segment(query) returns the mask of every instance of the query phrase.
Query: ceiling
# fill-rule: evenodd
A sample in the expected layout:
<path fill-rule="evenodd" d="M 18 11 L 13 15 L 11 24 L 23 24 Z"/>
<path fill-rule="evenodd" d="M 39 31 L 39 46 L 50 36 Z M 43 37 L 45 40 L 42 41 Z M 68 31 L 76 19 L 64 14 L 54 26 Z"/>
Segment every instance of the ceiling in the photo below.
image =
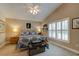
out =
<path fill-rule="evenodd" d="M 33 15 L 27 12 L 27 3 L 0 3 L 0 15 L 1 13 L 4 17 L 9 18 L 11 18 L 23 20 L 29 20 L 38 21 L 42 21 L 50 14 L 56 10 L 56 8 L 57 8 L 62 4 L 60 3 L 39 3 L 40 7 L 40 13 L 39 11 L 38 15 Z"/>

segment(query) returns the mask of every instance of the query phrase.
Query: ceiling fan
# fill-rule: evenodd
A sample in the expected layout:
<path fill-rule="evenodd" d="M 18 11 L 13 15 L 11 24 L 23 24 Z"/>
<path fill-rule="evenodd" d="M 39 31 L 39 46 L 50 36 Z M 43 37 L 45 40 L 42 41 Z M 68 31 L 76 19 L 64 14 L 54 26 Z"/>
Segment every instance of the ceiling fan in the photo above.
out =
<path fill-rule="evenodd" d="M 39 13 L 40 9 L 40 5 L 36 3 L 28 3 L 26 9 L 27 7 L 27 11 L 33 15 L 37 15 Z"/>

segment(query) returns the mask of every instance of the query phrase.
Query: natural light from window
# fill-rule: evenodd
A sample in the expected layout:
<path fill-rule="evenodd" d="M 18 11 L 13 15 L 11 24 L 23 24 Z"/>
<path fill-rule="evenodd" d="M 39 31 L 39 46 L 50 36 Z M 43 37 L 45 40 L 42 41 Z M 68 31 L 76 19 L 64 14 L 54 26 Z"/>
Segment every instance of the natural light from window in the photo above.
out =
<path fill-rule="evenodd" d="M 61 19 L 63 20 L 53 22 L 48 25 L 48 35 L 49 37 L 57 40 L 68 41 L 69 39 L 69 18 L 64 18 L 66 19 Z"/>

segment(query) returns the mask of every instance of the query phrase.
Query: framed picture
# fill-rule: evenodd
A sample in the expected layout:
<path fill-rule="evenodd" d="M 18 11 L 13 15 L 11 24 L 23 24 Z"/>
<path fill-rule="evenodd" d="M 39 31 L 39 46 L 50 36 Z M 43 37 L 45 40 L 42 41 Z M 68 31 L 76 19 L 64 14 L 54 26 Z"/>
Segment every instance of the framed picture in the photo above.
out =
<path fill-rule="evenodd" d="M 26 23 L 26 27 L 27 29 L 31 29 L 31 23 Z"/>
<path fill-rule="evenodd" d="M 75 29 L 79 29 L 79 18 L 76 18 L 72 19 L 72 28 Z"/>

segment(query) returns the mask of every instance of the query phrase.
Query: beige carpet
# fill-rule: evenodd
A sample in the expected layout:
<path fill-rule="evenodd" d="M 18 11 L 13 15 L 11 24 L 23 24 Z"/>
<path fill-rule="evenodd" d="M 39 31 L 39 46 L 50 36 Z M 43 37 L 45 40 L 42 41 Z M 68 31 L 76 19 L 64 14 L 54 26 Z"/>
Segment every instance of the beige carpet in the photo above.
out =
<path fill-rule="evenodd" d="M 41 53 L 34 56 L 75 56 L 76 54 L 66 50 L 55 45 L 49 44 L 49 49 L 46 49 L 46 52 Z M 22 51 L 16 50 L 16 45 L 14 44 L 9 44 L 7 45 L 3 46 L 5 47 L 0 48 L 0 56 L 28 56 L 27 51 Z"/>
<path fill-rule="evenodd" d="M 3 46 L 5 47 L 0 48 L 0 55 L 3 56 L 27 56 L 27 54 L 28 56 L 27 51 L 22 51 L 16 50 L 16 44 L 9 44 L 7 45 Z"/>

